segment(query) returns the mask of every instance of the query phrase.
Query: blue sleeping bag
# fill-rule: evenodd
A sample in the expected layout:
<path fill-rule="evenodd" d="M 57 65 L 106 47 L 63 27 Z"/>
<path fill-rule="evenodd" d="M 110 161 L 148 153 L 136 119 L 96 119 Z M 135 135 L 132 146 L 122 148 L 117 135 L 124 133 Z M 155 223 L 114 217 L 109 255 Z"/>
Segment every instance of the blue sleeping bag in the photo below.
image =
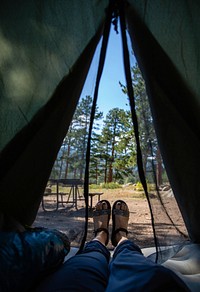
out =
<path fill-rule="evenodd" d="M 56 230 L 50 230 L 42 228 L 38 228 L 22 232 L 0 232 L 0 291 L 21 291 L 19 292 L 30 291 L 42 278 L 62 264 L 65 256 L 66 256 L 70 249 L 70 244 L 66 235 Z"/>

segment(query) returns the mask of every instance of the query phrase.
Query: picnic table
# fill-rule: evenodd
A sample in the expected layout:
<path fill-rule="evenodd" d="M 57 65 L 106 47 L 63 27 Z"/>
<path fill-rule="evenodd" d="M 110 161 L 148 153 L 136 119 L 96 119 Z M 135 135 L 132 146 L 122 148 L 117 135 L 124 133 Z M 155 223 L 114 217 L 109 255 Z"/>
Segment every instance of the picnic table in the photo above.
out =
<path fill-rule="evenodd" d="M 84 200 L 83 194 L 81 194 L 79 188 L 83 186 L 83 181 L 79 179 L 50 179 L 48 182 L 48 186 L 56 185 L 56 192 L 52 192 L 50 187 L 47 187 L 44 194 L 42 201 L 42 207 L 44 211 L 48 211 L 45 205 L 45 197 L 48 196 L 53 196 L 54 194 L 55 198 L 56 206 L 54 210 L 57 211 L 59 207 L 60 203 L 63 207 L 65 203 L 66 204 L 70 204 L 71 203 L 77 210 L 78 208 L 78 201 L 80 200 Z M 93 198 L 96 197 L 99 202 L 100 200 L 101 195 L 103 195 L 103 192 L 89 192 L 89 208 L 92 209 L 93 207 Z M 60 191 L 60 186 L 69 187 L 69 192 L 66 192 Z"/>
<path fill-rule="evenodd" d="M 77 210 L 77 206 L 78 200 L 84 200 L 83 196 L 81 195 L 79 191 L 79 187 L 83 186 L 83 181 L 79 179 L 49 179 L 48 184 L 49 186 L 56 185 L 56 192 L 52 193 L 49 189 L 51 189 L 48 187 L 45 192 L 42 200 L 42 207 L 44 211 L 47 211 L 47 208 L 45 206 L 45 201 L 44 197 L 47 196 L 55 195 L 56 199 L 56 205 L 55 210 L 58 210 L 60 204 L 62 204 L 63 207 L 64 205 L 64 203 L 71 203 Z M 69 192 L 61 192 L 60 190 L 60 186 L 69 187 Z M 67 197 L 66 198 L 66 199 L 63 198 Z"/>

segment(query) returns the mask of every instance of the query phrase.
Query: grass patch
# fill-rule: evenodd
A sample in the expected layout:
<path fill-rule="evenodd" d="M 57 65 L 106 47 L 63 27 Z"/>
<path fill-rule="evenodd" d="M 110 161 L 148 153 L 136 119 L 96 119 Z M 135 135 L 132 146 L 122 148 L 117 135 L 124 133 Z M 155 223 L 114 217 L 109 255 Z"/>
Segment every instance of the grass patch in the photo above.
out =
<path fill-rule="evenodd" d="M 138 188 L 136 189 L 135 185 L 131 185 L 124 187 L 122 185 L 115 183 L 109 183 L 105 184 L 100 184 L 102 185 L 93 184 L 89 185 L 89 192 L 103 192 L 104 194 L 101 199 L 111 199 L 113 198 L 125 200 L 129 198 L 134 199 L 145 199 L 146 197 L 143 188 L 138 183 Z M 59 192 L 62 193 L 69 194 L 70 190 L 70 187 L 60 186 L 59 187 Z M 51 187 L 52 193 L 56 193 L 56 187 L 55 185 Z M 83 195 L 83 187 L 79 187 L 79 193 Z"/>
<path fill-rule="evenodd" d="M 118 189 L 123 187 L 119 184 L 114 182 L 110 182 L 112 183 L 103 183 L 99 185 L 93 184 L 92 184 L 88 187 L 91 189 Z"/>
<path fill-rule="evenodd" d="M 117 189 L 122 187 L 120 184 L 113 182 L 109 183 L 105 183 L 101 184 L 101 187 L 107 189 Z"/>

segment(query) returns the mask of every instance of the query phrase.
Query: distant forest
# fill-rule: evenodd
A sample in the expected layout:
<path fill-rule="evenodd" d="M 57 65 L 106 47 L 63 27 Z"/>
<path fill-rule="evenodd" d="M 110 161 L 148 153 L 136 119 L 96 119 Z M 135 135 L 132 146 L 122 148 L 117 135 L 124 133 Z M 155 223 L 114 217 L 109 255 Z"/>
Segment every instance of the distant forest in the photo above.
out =
<path fill-rule="evenodd" d="M 126 110 L 118 108 L 112 108 L 104 118 L 103 114 L 97 107 L 96 110 L 91 143 L 90 176 L 90 183 L 93 184 L 116 182 L 120 184 L 134 183 L 139 180 L 137 171 L 136 150 L 136 146 L 132 119 L 130 110 Z M 52 170 L 51 178 L 73 178 L 84 179 L 85 163 L 85 158 L 86 152 L 90 118 L 92 103 L 92 97 L 88 95 L 80 100 L 67 134 L 64 140 Z M 137 64 L 132 69 L 132 83 L 134 92 L 136 109 L 139 128 L 140 143 L 142 151 L 144 171 L 148 181 L 152 182 L 152 175 L 156 175 L 157 179 L 158 185 L 162 183 L 162 179 L 165 174 L 158 146 L 147 96 L 144 81 Z M 127 94 L 127 88 L 119 82 L 119 85 L 124 94 Z"/>

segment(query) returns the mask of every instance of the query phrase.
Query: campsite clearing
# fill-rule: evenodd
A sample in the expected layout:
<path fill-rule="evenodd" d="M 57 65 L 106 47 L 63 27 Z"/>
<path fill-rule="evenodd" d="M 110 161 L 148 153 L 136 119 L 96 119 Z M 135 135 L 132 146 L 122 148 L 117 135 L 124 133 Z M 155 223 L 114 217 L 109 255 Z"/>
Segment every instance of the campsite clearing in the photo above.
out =
<path fill-rule="evenodd" d="M 129 238 L 133 240 L 142 247 L 149 247 L 154 245 L 153 233 L 151 223 L 151 218 L 147 201 L 144 197 L 141 192 L 136 192 L 130 187 L 126 188 L 114 189 L 104 189 L 101 199 L 108 199 L 112 205 L 114 201 L 121 198 L 127 202 L 130 210 L 129 231 Z M 53 229 L 57 229 L 67 234 L 74 246 L 78 245 L 82 237 L 85 216 L 84 201 L 78 201 L 78 209 L 69 204 L 65 204 L 59 207 L 58 211 L 53 210 L 45 211 L 40 207 L 35 221 L 33 226 L 40 226 Z M 187 234 L 186 229 L 174 198 L 168 190 L 167 192 L 162 192 L 162 197 L 165 204 L 167 204 L 170 214 L 174 222 L 182 232 Z M 155 217 L 156 226 L 159 228 L 159 233 L 161 238 L 172 237 L 178 240 L 179 235 L 173 227 L 169 223 L 164 212 L 161 212 L 158 207 L 159 213 L 159 221 L 157 222 Z M 93 237 L 92 210 L 89 211 L 88 240 L 89 240 Z M 51 195 L 48 199 L 51 207 L 55 206 L 55 199 Z M 156 195 L 152 194 L 152 200 L 156 200 L 153 205 L 154 209 L 158 203 L 156 197 Z M 108 247 L 112 247 L 109 242 Z M 110 229 L 111 227 L 111 221 L 110 223 Z"/>

